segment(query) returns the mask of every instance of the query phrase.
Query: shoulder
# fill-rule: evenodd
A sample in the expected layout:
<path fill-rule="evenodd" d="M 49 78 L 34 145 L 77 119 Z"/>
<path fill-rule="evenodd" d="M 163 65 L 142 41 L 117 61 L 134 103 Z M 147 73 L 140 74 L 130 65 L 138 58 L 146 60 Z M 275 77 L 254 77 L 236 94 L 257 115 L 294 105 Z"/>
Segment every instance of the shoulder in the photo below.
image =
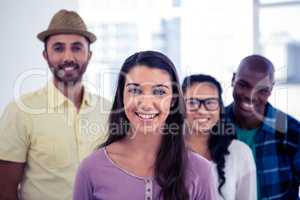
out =
<path fill-rule="evenodd" d="M 200 178 L 207 177 L 208 174 L 212 173 L 213 165 L 213 163 L 200 155 L 196 153 L 189 150 L 188 149 L 187 156 L 188 160 L 187 171 L 188 176 L 191 176 L 195 178 Z"/>
<path fill-rule="evenodd" d="M 186 170 L 187 170 L 186 179 L 186 185 L 193 200 L 194 199 L 215 199 L 215 195 L 217 194 L 216 187 L 217 178 L 215 173 L 214 170 L 214 166 L 212 162 L 197 154 L 193 152 L 189 151 L 188 154 L 188 158 L 189 158 L 188 162 L 189 164 Z"/>
<path fill-rule="evenodd" d="M 300 122 L 296 119 L 290 115 L 287 115 L 288 121 L 288 128 L 291 130 L 298 131 L 299 134 L 300 132 Z"/>
<path fill-rule="evenodd" d="M 240 160 L 249 160 L 246 158 L 252 157 L 252 152 L 249 146 L 243 142 L 236 139 L 233 139 L 231 143 L 228 148 L 229 152 L 229 155 L 232 155 L 236 157 L 237 158 L 244 158 Z"/>
<path fill-rule="evenodd" d="M 8 108 L 17 110 L 17 111 L 29 114 L 32 114 L 44 112 L 47 108 L 47 104 L 48 98 L 43 88 L 39 90 L 35 91 L 24 94 L 17 98 L 8 105 Z"/>
<path fill-rule="evenodd" d="M 111 102 L 106 98 L 102 96 L 101 96 L 97 93 L 93 92 L 90 90 L 85 86 L 84 87 L 84 91 L 86 94 L 84 95 L 86 95 L 91 99 L 93 103 L 97 102 L 98 103 L 106 103 L 111 104 Z"/>
<path fill-rule="evenodd" d="M 89 95 L 91 96 L 92 100 L 96 100 L 98 102 L 96 103 L 101 103 L 112 104 L 111 101 L 110 101 L 106 98 L 102 96 L 101 96 L 91 93 L 88 92 Z"/>
<path fill-rule="evenodd" d="M 84 158 L 80 164 L 79 171 L 86 173 L 92 173 L 93 171 L 97 171 L 101 170 L 101 165 L 102 167 L 104 163 L 107 162 L 105 154 L 105 152 L 104 148 L 101 148 L 95 151 L 87 157 L 85 159 Z"/>
<path fill-rule="evenodd" d="M 196 153 L 189 150 L 187 152 L 188 163 L 189 161 L 191 169 L 194 169 L 200 166 L 208 167 L 212 165 L 212 162 L 208 160 L 202 156 Z"/>
<path fill-rule="evenodd" d="M 252 153 L 252 152 L 249 146 L 243 142 L 236 139 L 233 139 L 231 143 L 228 147 L 228 149 L 230 153 L 230 154 L 241 155 L 239 156 L 244 155 L 251 155 Z"/>
<path fill-rule="evenodd" d="M 268 104 L 268 108 L 272 110 L 277 114 L 277 119 L 287 119 L 287 120 L 290 126 L 292 124 L 298 126 L 299 128 L 300 124 L 300 121 L 296 119 L 296 118 L 289 114 L 279 109 L 274 107 L 270 104 Z"/>
<path fill-rule="evenodd" d="M 42 92 L 44 90 L 40 90 L 24 94 L 9 103 L 6 107 L 4 111 L 3 115 L 8 115 L 16 117 L 21 116 L 21 117 L 25 117 L 29 115 L 29 114 L 33 114 L 37 111 L 39 111 L 42 109 L 46 108 L 45 106 L 46 100 L 47 100 L 45 96 Z"/>
<path fill-rule="evenodd" d="M 87 165 L 85 166 L 93 165 L 93 163 L 97 163 L 101 162 L 106 161 L 105 150 L 103 146 L 102 148 L 100 148 L 95 151 L 85 158 L 81 163 L 81 165 Z"/>
<path fill-rule="evenodd" d="M 27 93 L 20 96 L 19 100 L 21 100 L 27 103 L 33 102 L 37 99 L 41 98 L 45 96 L 45 90 L 46 89 L 42 88 L 41 89 Z"/>
<path fill-rule="evenodd" d="M 227 158 L 226 162 L 232 162 L 233 164 L 233 166 L 240 166 L 236 169 L 242 169 L 243 173 L 248 173 L 256 170 L 255 160 L 254 159 L 253 154 L 249 146 L 246 144 L 238 140 L 234 139 L 231 143 L 228 149 L 229 150 L 229 154 Z"/>
<path fill-rule="evenodd" d="M 270 104 L 267 105 L 268 112 L 267 118 L 268 117 L 271 117 L 269 115 L 276 118 L 276 121 L 282 122 L 286 122 L 286 123 L 288 127 L 286 128 L 299 129 L 300 129 L 300 124 L 299 120 L 296 119 L 292 116 L 287 113 L 286 113 L 279 109 L 274 107 Z"/>
<path fill-rule="evenodd" d="M 112 106 L 112 105 L 111 101 L 104 97 L 91 93 L 87 91 L 87 93 L 90 97 L 90 99 L 93 105 L 96 105 L 97 109 L 100 109 L 106 111 L 110 111 L 110 110 Z"/>

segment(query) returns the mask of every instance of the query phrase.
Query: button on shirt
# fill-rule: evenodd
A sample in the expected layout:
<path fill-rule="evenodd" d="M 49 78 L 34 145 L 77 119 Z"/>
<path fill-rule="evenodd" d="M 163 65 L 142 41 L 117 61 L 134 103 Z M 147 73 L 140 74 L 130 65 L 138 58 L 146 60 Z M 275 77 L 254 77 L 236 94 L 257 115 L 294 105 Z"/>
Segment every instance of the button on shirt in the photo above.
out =
<path fill-rule="evenodd" d="M 38 91 L 23 96 L 18 100 L 9 104 L 4 112 L 0 121 L 0 159 L 8 161 L 26 163 L 23 180 L 20 189 L 20 195 L 22 200 L 39 200 L 43 199 L 52 200 L 68 200 L 72 199 L 72 189 L 76 171 L 80 161 L 88 155 L 100 144 L 105 140 L 107 128 L 107 116 L 110 109 L 110 103 L 105 99 L 92 95 L 85 91 L 83 97 L 82 105 L 78 111 L 72 102 L 65 97 L 54 85 L 51 81 L 48 86 Z"/>

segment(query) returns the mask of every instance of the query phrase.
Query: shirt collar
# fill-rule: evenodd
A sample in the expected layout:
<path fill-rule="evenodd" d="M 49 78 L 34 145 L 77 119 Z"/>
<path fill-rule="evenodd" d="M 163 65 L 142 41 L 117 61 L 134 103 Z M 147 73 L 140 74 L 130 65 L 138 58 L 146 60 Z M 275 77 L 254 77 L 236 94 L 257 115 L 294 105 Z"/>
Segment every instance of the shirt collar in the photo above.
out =
<path fill-rule="evenodd" d="M 47 85 L 45 86 L 44 90 L 46 94 L 48 97 L 48 104 L 50 108 L 55 108 L 60 106 L 64 104 L 65 103 L 69 103 L 73 104 L 61 91 L 57 89 L 53 82 L 54 81 L 49 81 Z M 95 104 L 95 99 L 93 99 L 91 94 L 88 92 L 87 92 L 85 87 L 84 86 L 83 101 L 83 105 L 92 106 Z"/>
<path fill-rule="evenodd" d="M 283 133 L 285 133 L 287 130 L 287 115 L 279 110 L 275 109 L 269 102 L 266 107 L 265 115 L 263 124 L 262 129 L 268 132 L 270 132 L 274 133 L 277 131 Z"/>
<path fill-rule="evenodd" d="M 84 87 L 83 98 L 83 103 L 86 105 L 90 106 L 94 106 L 95 104 L 95 99 L 92 98 L 92 94 L 90 94 L 87 90 L 86 92 L 86 87 Z"/>
<path fill-rule="evenodd" d="M 282 112 L 281 112 L 273 107 L 270 103 L 267 103 L 263 121 L 261 126 L 261 130 L 274 133 L 277 131 L 275 130 L 281 129 L 278 131 L 285 132 L 286 130 L 286 115 L 282 115 Z M 227 111 L 227 115 L 230 121 L 234 122 L 235 120 L 234 121 L 233 103 L 229 105 L 226 110 Z M 278 123 L 280 120 L 281 124 Z"/>

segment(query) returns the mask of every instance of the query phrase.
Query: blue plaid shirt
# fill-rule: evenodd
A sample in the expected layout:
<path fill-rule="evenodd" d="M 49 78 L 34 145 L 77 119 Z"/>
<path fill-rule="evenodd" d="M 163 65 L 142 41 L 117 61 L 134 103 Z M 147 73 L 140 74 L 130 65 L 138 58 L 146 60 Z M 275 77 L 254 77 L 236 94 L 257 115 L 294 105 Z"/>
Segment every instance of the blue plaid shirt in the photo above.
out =
<path fill-rule="evenodd" d="M 299 121 L 267 104 L 264 121 L 258 130 L 255 136 L 256 162 L 257 171 L 260 190 L 260 196 L 262 200 L 295 200 L 299 199 L 298 195 L 300 175 L 300 125 Z M 229 122 L 235 123 L 234 122 L 233 103 L 226 108 L 226 112 Z"/>

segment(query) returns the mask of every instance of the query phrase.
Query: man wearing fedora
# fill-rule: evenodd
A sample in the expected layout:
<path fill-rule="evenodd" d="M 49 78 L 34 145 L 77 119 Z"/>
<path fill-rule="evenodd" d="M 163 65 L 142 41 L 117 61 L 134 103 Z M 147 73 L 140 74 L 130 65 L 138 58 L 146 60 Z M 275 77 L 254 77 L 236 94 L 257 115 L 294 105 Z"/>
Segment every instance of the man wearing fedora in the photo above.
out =
<path fill-rule="evenodd" d="M 38 38 L 43 42 L 45 47 L 43 54 L 53 75 L 53 79 L 42 89 L 23 96 L 8 105 L 3 114 L 0 121 L 0 200 L 14 200 L 18 199 L 27 200 L 72 200 L 72 189 L 76 171 L 80 161 L 84 158 L 103 142 L 106 136 L 107 112 L 110 108 L 110 102 L 102 98 L 88 93 L 82 82 L 82 78 L 92 54 L 90 50 L 90 44 L 96 40 L 96 36 L 87 30 L 85 23 L 77 13 L 72 11 L 62 10 L 54 15 L 47 30 L 38 34 Z"/>

